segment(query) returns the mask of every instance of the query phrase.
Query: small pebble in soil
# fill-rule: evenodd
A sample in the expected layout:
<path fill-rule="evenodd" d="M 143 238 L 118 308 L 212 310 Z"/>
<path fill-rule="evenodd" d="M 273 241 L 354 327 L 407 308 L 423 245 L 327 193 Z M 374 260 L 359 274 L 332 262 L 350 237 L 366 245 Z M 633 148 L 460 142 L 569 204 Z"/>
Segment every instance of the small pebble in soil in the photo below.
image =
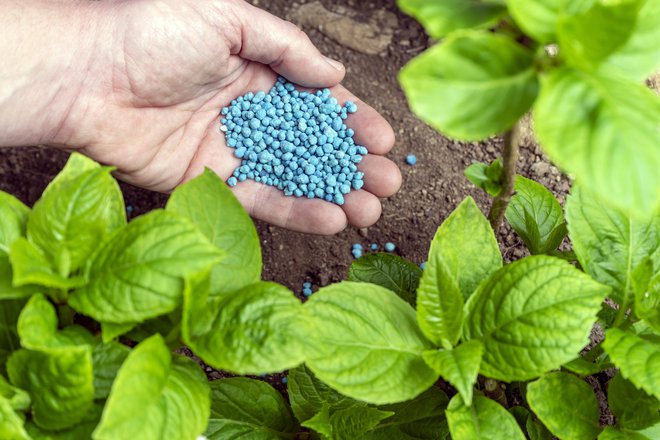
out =
<path fill-rule="evenodd" d="M 387 242 L 384 246 L 385 250 L 388 252 L 395 252 L 393 251 L 397 248 L 396 247 L 393 243 L 389 242 Z"/>
<path fill-rule="evenodd" d="M 423 270 L 425 270 L 426 264 L 428 262 L 423 262 L 418 266 Z"/>
<path fill-rule="evenodd" d="M 368 150 L 364 146 L 356 145 L 353 137 L 355 132 L 344 123 L 349 114 L 357 111 L 357 104 L 347 100 L 343 108 L 326 88 L 313 93 L 296 90 L 293 84 L 280 77 L 269 93 L 248 93 L 232 101 L 231 105 L 221 110 L 221 123 L 226 129 L 226 141 L 228 146 L 235 149 L 234 155 L 243 160 L 226 182 L 230 187 L 249 179 L 278 188 L 288 196 L 318 198 L 340 205 L 344 204 L 344 196 L 353 190 L 362 189 L 364 174 L 356 168 Z"/>
<path fill-rule="evenodd" d="M 412 166 L 416 164 L 417 163 L 417 159 L 415 155 L 411 154 L 410 154 L 406 156 L 406 162 L 407 164 Z"/>
<path fill-rule="evenodd" d="M 370 247 L 372 251 L 376 251 L 378 248 L 378 244 L 376 243 L 372 243 Z"/>

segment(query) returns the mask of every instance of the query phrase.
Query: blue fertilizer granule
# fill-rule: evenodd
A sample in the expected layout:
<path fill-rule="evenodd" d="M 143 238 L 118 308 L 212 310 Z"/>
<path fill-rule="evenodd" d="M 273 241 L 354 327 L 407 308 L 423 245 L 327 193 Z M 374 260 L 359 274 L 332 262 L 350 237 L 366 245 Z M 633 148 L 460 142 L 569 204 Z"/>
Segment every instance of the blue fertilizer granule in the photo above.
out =
<path fill-rule="evenodd" d="M 410 154 L 406 156 L 406 162 L 407 164 L 412 166 L 416 164 L 417 163 L 417 159 L 415 155 L 411 154 Z"/>
<path fill-rule="evenodd" d="M 226 183 L 232 187 L 248 178 L 277 188 L 289 196 L 319 198 L 340 205 L 344 204 L 344 196 L 353 190 L 362 189 L 364 174 L 356 169 L 368 150 L 354 143 L 354 131 L 345 125 L 348 114 L 357 111 L 357 105 L 347 100 L 343 108 L 326 88 L 315 93 L 298 91 L 293 84 L 280 77 L 269 93 L 259 92 L 255 94 L 251 92 L 232 101 L 231 105 L 222 109 L 221 128 L 226 135 L 227 145 L 235 149 L 234 155 L 243 160 Z"/>
<path fill-rule="evenodd" d="M 388 252 L 393 252 L 396 248 L 396 247 L 393 243 L 389 242 L 387 242 L 384 246 L 385 250 Z"/>

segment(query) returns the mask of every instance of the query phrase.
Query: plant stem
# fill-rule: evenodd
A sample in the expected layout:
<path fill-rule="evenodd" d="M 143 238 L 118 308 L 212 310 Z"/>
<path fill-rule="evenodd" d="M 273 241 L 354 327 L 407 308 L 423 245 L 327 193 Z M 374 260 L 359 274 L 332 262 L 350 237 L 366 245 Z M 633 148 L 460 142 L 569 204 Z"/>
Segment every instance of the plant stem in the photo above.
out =
<path fill-rule="evenodd" d="M 517 162 L 519 154 L 519 121 L 513 127 L 504 134 L 504 144 L 502 154 L 502 162 L 503 166 L 502 175 L 502 188 L 499 194 L 494 198 L 489 215 L 489 220 L 493 230 L 497 233 L 502 223 L 506 209 L 514 192 L 515 179 Z"/>

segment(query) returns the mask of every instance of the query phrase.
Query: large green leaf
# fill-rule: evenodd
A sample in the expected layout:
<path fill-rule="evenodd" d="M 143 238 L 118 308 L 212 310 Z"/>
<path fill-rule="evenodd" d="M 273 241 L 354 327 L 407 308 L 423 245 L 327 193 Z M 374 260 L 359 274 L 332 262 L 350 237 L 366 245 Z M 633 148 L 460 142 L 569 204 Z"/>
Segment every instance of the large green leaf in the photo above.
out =
<path fill-rule="evenodd" d="M 484 354 L 480 372 L 487 377 L 507 381 L 521 381 L 531 379 L 574 359 L 586 344 L 601 303 L 609 290 L 563 260 L 545 256 L 532 256 L 517 261 L 502 268 L 482 284 L 466 305 L 466 320 L 464 326 L 464 336 L 468 339 L 480 339 L 484 345 Z"/>
<path fill-rule="evenodd" d="M 392 403 L 411 399 L 430 387 L 437 378 L 437 374 L 425 364 L 421 354 L 431 347 L 419 328 L 412 307 L 390 290 L 371 284 L 348 282 L 342 282 L 321 289 L 306 302 L 305 306 L 313 320 L 307 365 L 319 379 L 343 394 L 364 401 L 377 404 Z"/>
<path fill-rule="evenodd" d="M 595 0 L 506 0 L 509 10 L 519 27 L 529 35 L 541 42 L 546 43 L 556 41 L 556 37 L 557 23 L 561 17 L 582 11 L 588 9 Z"/>
<path fill-rule="evenodd" d="M 12 283 L 14 287 L 37 285 L 62 290 L 66 290 L 84 285 L 86 280 L 79 276 L 68 278 L 57 271 L 42 250 L 30 242 L 26 239 L 21 237 L 15 240 L 10 249 L 10 261 L 13 272 L 13 276 Z"/>
<path fill-rule="evenodd" d="M 14 410 L 7 399 L 0 395 L 0 437 L 4 440 L 32 440 L 25 430 L 23 421 Z"/>
<path fill-rule="evenodd" d="M 170 312 L 181 304 L 183 293 L 183 277 L 208 268 L 220 261 L 225 254 L 213 246 L 194 225 L 184 218 L 170 212 L 156 210 L 133 221 L 104 242 L 91 259 L 88 272 L 89 284 L 73 292 L 68 303 L 77 311 L 102 322 L 119 323 L 129 323 L 138 322 Z"/>
<path fill-rule="evenodd" d="M 634 307 L 634 314 L 645 321 L 649 325 L 658 333 L 660 333 L 660 246 L 652 256 L 642 261 L 633 272 L 632 277 L 633 290 L 635 294 Z"/>
<path fill-rule="evenodd" d="M 111 343 L 100 344 L 94 347 L 92 354 L 94 381 L 94 395 L 95 399 L 104 399 L 109 396 L 112 384 L 121 366 L 131 351 L 128 347 L 116 342 L 109 342 Z"/>
<path fill-rule="evenodd" d="M 502 266 L 502 258 L 492 229 L 472 198 L 467 197 L 439 227 L 431 244 L 427 264 L 418 288 L 417 317 L 423 333 L 437 345 L 450 349 L 458 340 L 462 324 L 464 299 L 468 298 L 482 281 Z"/>
<path fill-rule="evenodd" d="M 562 55 L 568 63 L 578 68 L 589 70 L 595 69 L 606 59 L 624 45 L 627 40 L 631 38 L 636 24 L 640 7 L 647 0 L 619 0 L 615 2 L 596 1 L 591 8 L 580 13 L 563 18 L 558 23 L 557 33 Z"/>
<path fill-rule="evenodd" d="M 572 375 L 565 373 L 551 373 L 528 385 L 526 397 L 530 407 L 543 423 L 553 434 L 562 439 L 589 440 L 596 438 L 601 430 L 599 423 L 600 410 L 594 392 L 586 382 Z"/>
<path fill-rule="evenodd" d="M 467 406 L 471 405 L 473 393 L 473 386 L 476 382 L 483 353 L 483 344 L 477 340 L 470 340 L 450 350 L 434 350 L 424 352 L 423 356 L 426 363 L 430 366 L 444 379 L 451 383 L 459 392 Z"/>
<path fill-rule="evenodd" d="M 308 320 L 301 303 L 287 288 L 273 282 L 262 282 L 250 285 L 230 294 L 209 298 L 208 276 L 187 279 L 186 283 L 182 330 L 183 340 L 197 355 L 210 365 L 239 374 L 259 374 L 280 371 L 300 365 L 305 359 L 305 330 Z"/>
<path fill-rule="evenodd" d="M 515 185 L 515 192 L 506 210 L 506 219 L 515 231 L 521 237 L 532 254 L 541 254 L 548 253 L 556 249 L 566 235 L 566 231 L 563 219 L 563 211 L 557 199 L 542 185 L 534 181 L 521 176 L 516 176 Z"/>
<path fill-rule="evenodd" d="M 660 345 L 656 339 L 652 341 L 616 328 L 607 330 L 603 345 L 604 349 L 619 369 L 623 377 L 629 380 L 635 385 L 660 400 Z"/>
<path fill-rule="evenodd" d="M 100 166 L 75 154 L 69 162 L 76 163 L 87 161 L 86 165 L 79 167 L 71 165 L 66 166 L 56 179 L 47 187 L 42 196 L 35 204 L 27 224 L 27 234 L 30 241 L 45 251 L 51 263 L 61 275 L 66 276 L 80 267 L 93 252 L 105 236 L 126 223 L 122 194 L 117 183 L 110 173 L 112 168 Z"/>
<path fill-rule="evenodd" d="M 567 68 L 553 70 L 544 80 L 542 90 L 534 111 L 536 133 L 545 151 L 552 160 L 605 201 L 631 211 L 642 213 L 648 217 L 660 204 L 660 155 L 658 127 L 660 123 L 660 99 L 643 85 L 621 79 L 593 73 L 585 73 Z"/>
<path fill-rule="evenodd" d="M 439 1 L 417 0 L 398 0 L 397 4 L 403 12 L 414 17 L 423 25 L 428 34 L 434 38 L 439 39 L 456 30 L 481 27 L 488 27 L 496 24 L 498 20 L 505 15 L 506 9 L 504 5 L 486 1 L 476 0 L 447 0 Z"/>
<path fill-rule="evenodd" d="M 656 263 L 655 271 L 660 272 L 660 216 L 655 216 L 646 221 L 637 219 L 618 209 L 607 207 L 599 197 L 580 186 L 574 186 L 566 206 L 566 214 L 573 247 L 584 270 L 598 281 L 612 287 L 612 298 L 620 304 L 631 304 L 634 294 L 633 290 L 634 272 L 646 258 L 653 258 Z"/>
<path fill-rule="evenodd" d="M 211 381 L 211 414 L 205 434 L 209 440 L 237 439 L 241 438 L 257 440 L 290 439 L 298 432 L 298 426 L 283 398 L 278 392 L 265 382 L 247 378 L 232 378 Z"/>
<path fill-rule="evenodd" d="M 657 70 L 660 65 L 660 47 L 657 43 L 660 39 L 660 3 L 656 0 L 646 0 L 639 11 L 633 30 L 628 39 L 611 55 L 602 64 L 609 69 L 614 69 L 627 75 L 633 79 L 641 81 L 645 79 Z"/>
<path fill-rule="evenodd" d="M 358 282 L 373 283 L 392 290 L 409 303 L 414 306 L 416 302 L 416 293 L 422 273 L 422 270 L 416 265 L 411 262 L 396 255 L 385 253 L 376 253 L 374 254 L 368 254 L 354 261 L 351 266 L 348 275 L 348 280 Z"/>
<path fill-rule="evenodd" d="M 231 292 L 261 280 L 262 260 L 259 238 L 253 222 L 243 207 L 226 185 L 213 171 L 206 169 L 203 174 L 179 187 L 174 191 L 168 201 L 166 210 L 188 217 L 211 242 L 225 253 L 225 257 L 220 264 L 216 264 L 211 271 L 211 295 Z"/>
<path fill-rule="evenodd" d="M 660 422 L 660 401 L 656 398 L 639 389 L 629 381 L 623 378 L 622 374 L 617 374 L 608 384 L 607 391 L 609 407 L 611 411 L 615 416 L 617 421 L 617 426 L 632 430 L 640 430 L 654 425 Z"/>
<path fill-rule="evenodd" d="M 82 345 L 92 346 L 95 342 L 93 336 L 83 327 L 76 325 L 68 326 L 58 331 L 58 320 L 55 308 L 44 296 L 39 294 L 32 297 L 22 310 L 17 323 L 17 328 L 23 348 L 55 353 L 54 350 Z"/>
<path fill-rule="evenodd" d="M 525 436 L 518 425 L 514 417 L 496 402 L 481 395 L 474 396 L 473 405 L 468 408 L 460 396 L 456 395 L 452 398 L 446 411 L 446 415 L 453 440 L 483 440 L 492 439 L 525 440 Z"/>
<path fill-rule="evenodd" d="M 73 347 L 53 349 L 48 352 L 34 351 L 24 349 L 14 352 L 7 362 L 7 368 L 11 382 L 29 393 L 32 401 L 32 414 L 34 422 L 41 428 L 53 430 L 65 429 L 75 425 L 83 419 L 92 406 L 94 395 L 91 351 L 91 347 L 85 345 Z"/>
<path fill-rule="evenodd" d="M 625 430 L 616 428 L 612 426 L 606 426 L 604 430 L 600 434 L 598 437 L 598 440 L 655 440 L 655 437 L 649 437 L 643 434 L 638 432 Z"/>
<path fill-rule="evenodd" d="M 25 235 L 27 221 L 30 209 L 15 197 L 0 190 L 0 257 L 5 256 L 9 254 L 9 250 L 13 242 L 18 238 Z"/>
<path fill-rule="evenodd" d="M 93 435 L 94 440 L 114 440 L 122 438 L 131 438 L 149 440 L 193 440 L 206 429 L 210 410 L 210 397 L 209 387 L 205 376 L 198 365 L 190 359 L 180 356 L 172 356 L 160 335 L 155 335 L 141 343 L 130 353 L 118 373 L 109 396 L 100 422 Z"/>
<path fill-rule="evenodd" d="M 289 371 L 288 376 L 287 389 L 292 409 L 297 419 L 303 422 L 311 418 L 322 410 L 324 405 L 331 409 L 340 409 L 349 407 L 355 404 L 355 400 L 340 394 L 316 378 L 310 370 L 304 365 Z"/>
<path fill-rule="evenodd" d="M 505 131 L 510 128 L 528 111 L 535 99 L 538 91 L 538 82 L 531 52 L 504 35 L 473 31 L 453 34 L 444 41 L 418 56 L 404 67 L 399 78 L 413 111 L 422 119 L 438 130 L 454 138 L 465 140 L 479 140 Z"/>
<path fill-rule="evenodd" d="M 408 440 L 433 440 L 447 438 L 449 430 L 444 412 L 449 401 L 445 393 L 436 387 L 432 387 L 412 400 L 395 404 L 379 406 L 381 410 L 394 412 L 394 415 L 384 420 L 371 431 L 365 434 L 360 440 L 380 440 L 385 439 Z"/>

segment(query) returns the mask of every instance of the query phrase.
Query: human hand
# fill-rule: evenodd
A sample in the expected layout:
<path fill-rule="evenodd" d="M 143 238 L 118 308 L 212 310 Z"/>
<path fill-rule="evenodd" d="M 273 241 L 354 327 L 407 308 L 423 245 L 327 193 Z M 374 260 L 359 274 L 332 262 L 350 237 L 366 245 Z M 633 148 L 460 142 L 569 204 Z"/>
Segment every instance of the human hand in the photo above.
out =
<path fill-rule="evenodd" d="M 364 189 L 349 193 L 342 207 L 316 199 L 286 197 L 277 189 L 249 180 L 233 188 L 235 194 L 253 217 L 294 230 L 323 234 L 337 233 L 349 224 L 361 227 L 373 224 L 381 215 L 380 197 L 390 196 L 399 189 L 401 176 L 397 166 L 383 156 L 395 143 L 391 127 L 378 113 L 338 84 L 345 74 L 343 66 L 322 56 L 303 32 L 293 25 L 239 0 L 196 1 L 192 0 L 135 0 L 128 2 L 100 3 L 98 33 L 93 45 L 93 56 L 81 89 L 54 141 L 80 151 L 103 163 L 117 166 L 117 177 L 135 185 L 165 193 L 209 167 L 226 180 L 240 163 L 219 131 L 219 110 L 233 99 L 250 91 L 269 91 L 279 74 L 304 87 L 316 88 L 329 87 L 340 103 L 350 99 L 358 104 L 358 111 L 346 121 L 355 131 L 355 140 L 369 150 L 359 167 L 364 173 Z"/>

